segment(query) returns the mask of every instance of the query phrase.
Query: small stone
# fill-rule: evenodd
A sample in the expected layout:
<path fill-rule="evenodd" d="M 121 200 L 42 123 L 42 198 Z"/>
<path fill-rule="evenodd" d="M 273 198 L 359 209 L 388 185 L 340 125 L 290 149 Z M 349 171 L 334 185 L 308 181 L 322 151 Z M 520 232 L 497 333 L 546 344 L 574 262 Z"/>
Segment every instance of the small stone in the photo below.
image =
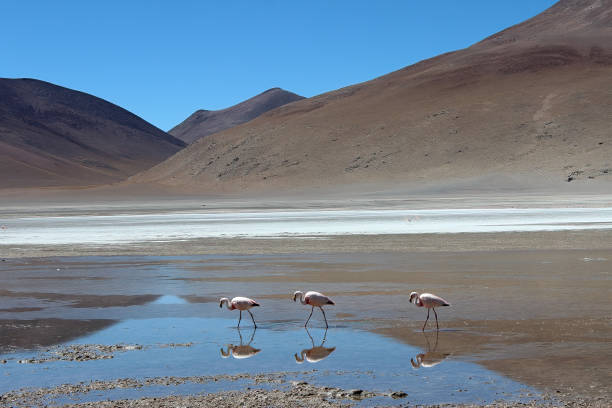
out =
<path fill-rule="evenodd" d="M 391 398 L 398 399 L 407 397 L 407 393 L 406 393 L 402 391 L 395 391 L 390 394 Z"/>
<path fill-rule="evenodd" d="M 362 394 L 363 394 L 363 390 L 359 389 L 351 389 L 353 390 L 349 390 L 350 395 L 354 396 L 358 396 Z"/>

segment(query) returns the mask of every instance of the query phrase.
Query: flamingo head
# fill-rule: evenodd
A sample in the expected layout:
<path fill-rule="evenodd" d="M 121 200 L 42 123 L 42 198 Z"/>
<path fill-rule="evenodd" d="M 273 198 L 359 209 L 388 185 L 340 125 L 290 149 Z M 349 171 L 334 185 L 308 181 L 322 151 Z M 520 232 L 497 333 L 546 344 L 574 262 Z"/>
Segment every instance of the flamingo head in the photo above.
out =
<path fill-rule="evenodd" d="M 411 303 L 415 303 L 416 305 L 416 301 L 414 301 L 415 297 L 418 301 L 419 297 L 419 296 L 417 292 L 411 292 L 409 299 L 410 304 Z"/>
<path fill-rule="evenodd" d="M 295 302 L 299 294 L 300 296 L 301 292 L 299 291 L 295 291 L 293 295 L 293 301 Z"/>
<path fill-rule="evenodd" d="M 224 302 L 227 301 L 229 305 L 229 299 L 227 298 L 221 298 L 220 300 L 219 307 L 222 308 Z"/>

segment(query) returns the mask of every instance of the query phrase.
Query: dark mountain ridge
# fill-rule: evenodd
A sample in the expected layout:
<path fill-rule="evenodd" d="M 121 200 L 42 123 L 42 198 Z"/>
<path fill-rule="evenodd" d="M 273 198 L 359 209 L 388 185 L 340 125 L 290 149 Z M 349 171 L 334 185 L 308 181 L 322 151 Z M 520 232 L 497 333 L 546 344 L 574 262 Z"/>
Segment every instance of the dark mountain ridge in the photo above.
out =
<path fill-rule="evenodd" d="M 0 79 L 0 172 L 5 176 L 0 179 L 0 188 L 17 187 L 100 184 L 121 180 L 135 173 L 146 169 L 158 163 L 184 147 L 184 143 L 159 129 L 123 108 L 91 95 L 34 79 Z"/>

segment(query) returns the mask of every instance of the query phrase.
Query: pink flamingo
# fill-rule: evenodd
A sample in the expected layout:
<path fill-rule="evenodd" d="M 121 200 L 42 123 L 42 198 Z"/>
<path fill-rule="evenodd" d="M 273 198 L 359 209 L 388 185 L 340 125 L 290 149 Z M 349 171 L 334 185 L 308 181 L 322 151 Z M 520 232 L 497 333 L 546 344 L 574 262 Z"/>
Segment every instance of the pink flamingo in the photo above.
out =
<path fill-rule="evenodd" d="M 419 307 L 426 307 L 428 310 L 427 318 L 423 326 L 422 330 L 423 332 L 429 318 L 430 310 L 433 309 L 435 315 L 436 321 L 436 326 L 439 331 L 437 314 L 434 307 L 448 306 L 452 306 L 447 301 L 440 297 L 434 294 L 424 293 L 420 295 L 416 292 L 411 292 L 409 300 L 412 304 L 413 303 Z"/>
<path fill-rule="evenodd" d="M 305 294 L 300 291 L 295 291 L 293 297 L 293 301 L 295 302 L 299 294 L 300 297 L 300 302 L 304 305 L 308 305 L 312 306 L 311 312 L 304 326 L 306 327 L 313 313 L 315 307 L 319 307 L 324 317 L 327 329 L 328 325 L 324 310 L 323 311 L 322 306 L 327 305 L 335 305 L 335 303 L 328 297 L 318 292 L 313 291 L 309 291 Z"/>
<path fill-rule="evenodd" d="M 242 311 L 245 310 L 249 313 L 252 319 L 255 328 L 257 328 L 254 318 L 252 314 L 249 309 L 260 305 L 252 299 L 244 297 L 234 297 L 231 301 L 227 298 L 221 298 L 219 306 L 221 309 L 225 302 L 228 310 L 233 310 L 238 309 L 240 312 L 239 322 L 237 327 L 239 327 L 241 321 Z"/>

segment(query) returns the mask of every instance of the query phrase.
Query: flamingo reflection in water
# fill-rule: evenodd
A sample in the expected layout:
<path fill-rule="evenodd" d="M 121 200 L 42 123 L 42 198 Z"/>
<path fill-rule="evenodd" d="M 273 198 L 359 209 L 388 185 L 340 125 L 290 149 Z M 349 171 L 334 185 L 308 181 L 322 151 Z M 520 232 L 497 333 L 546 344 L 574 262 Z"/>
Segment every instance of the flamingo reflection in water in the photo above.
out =
<path fill-rule="evenodd" d="M 240 337 L 240 345 L 236 345 L 230 344 L 227 345 L 227 350 L 221 349 L 220 351 L 222 358 L 227 358 L 231 356 L 236 359 L 244 359 L 252 357 L 262 350 L 255 348 L 250 345 L 253 341 L 256 329 L 254 329 L 250 338 L 249 342 L 245 345 L 243 342 L 243 338 L 241 334 L 240 328 L 236 328 Z"/>
<path fill-rule="evenodd" d="M 327 348 L 323 346 L 326 341 L 327 329 L 325 330 L 322 342 L 319 346 L 315 346 L 314 340 L 307 328 L 305 329 L 311 341 L 313 347 L 309 349 L 303 349 L 299 354 L 295 352 L 294 357 L 297 363 L 300 364 L 306 361 L 312 363 L 316 363 L 326 358 L 334 351 L 335 351 L 336 347 Z"/>
<path fill-rule="evenodd" d="M 445 353 L 436 351 L 438 346 L 438 339 L 439 333 L 437 330 L 435 336 L 435 341 L 433 349 L 431 347 L 430 342 L 426 334 L 423 333 L 427 343 L 427 352 L 417 354 L 413 360 L 411 357 L 411 364 L 413 368 L 430 368 L 435 366 L 439 364 L 452 354 L 450 353 Z"/>

